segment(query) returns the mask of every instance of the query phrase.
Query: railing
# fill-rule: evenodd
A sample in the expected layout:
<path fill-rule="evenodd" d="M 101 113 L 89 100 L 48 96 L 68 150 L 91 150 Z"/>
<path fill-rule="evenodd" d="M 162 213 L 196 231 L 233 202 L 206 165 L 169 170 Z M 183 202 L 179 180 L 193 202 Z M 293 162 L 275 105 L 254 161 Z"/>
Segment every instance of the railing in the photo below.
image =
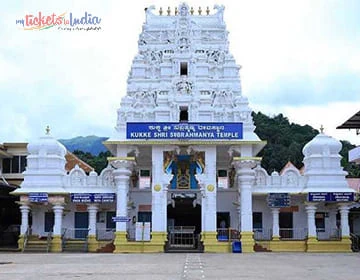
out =
<path fill-rule="evenodd" d="M 217 231 L 217 240 L 220 241 L 228 241 L 239 240 L 240 236 L 239 231 L 235 229 L 231 228 L 218 228 Z"/>
<path fill-rule="evenodd" d="M 340 240 L 341 238 L 341 229 L 335 228 L 331 229 L 329 229 L 317 230 L 317 239 L 320 240 Z"/>
<path fill-rule="evenodd" d="M 176 247 L 195 248 L 196 246 L 195 240 L 196 242 L 195 233 L 195 227 L 191 226 L 177 226 L 173 227 L 169 227 L 169 229 L 168 240 L 171 247 Z"/>
<path fill-rule="evenodd" d="M 114 240 L 115 234 L 115 228 L 104 228 L 102 229 L 97 229 L 96 232 L 96 239 L 100 241 L 109 241 Z"/>
<path fill-rule="evenodd" d="M 50 231 L 49 233 L 48 231 L 47 240 L 47 254 L 49 252 L 51 244 L 52 238 L 52 231 Z"/>
<path fill-rule="evenodd" d="M 272 229 L 264 228 L 257 228 L 253 230 L 254 232 L 254 240 L 259 241 L 268 241 L 272 239 Z"/>
<path fill-rule="evenodd" d="M 65 247 L 66 240 L 65 237 L 67 229 L 65 228 L 63 229 L 62 230 L 61 238 L 62 246 L 62 251 Z"/>
<path fill-rule="evenodd" d="M 359 252 L 360 250 L 360 238 L 359 236 L 352 233 L 350 233 L 350 237 L 352 244 L 351 243 L 351 248 L 353 252 Z"/>
<path fill-rule="evenodd" d="M 67 229 L 63 229 L 62 240 L 62 248 L 63 250 L 66 246 L 66 243 L 67 241 L 72 239 L 79 240 L 83 240 L 84 242 L 84 251 L 87 252 L 88 248 L 88 234 L 90 230 L 90 228 L 65 228 Z"/>
<path fill-rule="evenodd" d="M 280 228 L 280 238 L 283 240 L 305 240 L 307 237 L 307 229 L 305 228 Z"/>
<path fill-rule="evenodd" d="M 28 240 L 30 233 L 30 227 L 27 227 L 27 228 L 24 234 L 24 240 L 23 245 L 22 252 L 24 252 L 27 245 Z"/>

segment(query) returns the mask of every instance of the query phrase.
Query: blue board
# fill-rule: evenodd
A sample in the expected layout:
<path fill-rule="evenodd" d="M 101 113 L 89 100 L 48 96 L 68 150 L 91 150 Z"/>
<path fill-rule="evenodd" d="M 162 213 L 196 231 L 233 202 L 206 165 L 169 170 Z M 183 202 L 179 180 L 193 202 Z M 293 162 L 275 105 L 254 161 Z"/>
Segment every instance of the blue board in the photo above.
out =
<path fill-rule="evenodd" d="M 127 139 L 188 139 L 186 140 L 195 139 L 215 139 L 238 140 L 243 138 L 243 123 L 186 123 L 188 122 L 180 123 L 159 122 L 155 123 L 139 122 L 128 122 L 126 127 L 127 135 Z"/>
<path fill-rule="evenodd" d="M 308 201 L 313 202 L 349 202 L 354 201 L 354 193 L 352 192 L 312 192 L 308 193 Z"/>

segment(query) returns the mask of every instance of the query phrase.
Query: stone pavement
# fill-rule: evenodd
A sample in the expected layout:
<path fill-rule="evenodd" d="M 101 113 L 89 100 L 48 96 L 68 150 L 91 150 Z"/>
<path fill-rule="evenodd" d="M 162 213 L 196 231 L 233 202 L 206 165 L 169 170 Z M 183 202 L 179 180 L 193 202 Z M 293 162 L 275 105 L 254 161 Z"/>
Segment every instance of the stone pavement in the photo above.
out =
<path fill-rule="evenodd" d="M 353 253 L 345 254 L 262 253 L 248 254 L 112 254 L 72 254 L 68 253 L 56 254 L 33 254 L 11 253 L 0 253 L 0 280 L 42 280 L 75 279 L 88 280 L 92 279 L 103 280 L 118 279 L 122 280 L 133 279 L 160 280 L 223 279 L 279 279 L 304 280 L 323 279 L 330 280 L 335 279 L 360 280 L 360 254 Z"/>

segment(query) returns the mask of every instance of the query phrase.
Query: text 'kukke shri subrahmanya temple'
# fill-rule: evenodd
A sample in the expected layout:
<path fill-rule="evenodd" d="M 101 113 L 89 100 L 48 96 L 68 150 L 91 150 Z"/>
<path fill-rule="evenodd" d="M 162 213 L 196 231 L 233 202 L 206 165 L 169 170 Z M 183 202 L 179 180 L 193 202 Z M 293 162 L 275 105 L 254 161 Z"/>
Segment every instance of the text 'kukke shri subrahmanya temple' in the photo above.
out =
<path fill-rule="evenodd" d="M 255 250 L 319 252 L 334 251 L 349 252 L 351 247 L 348 216 L 354 194 L 348 185 L 340 161 L 341 143 L 321 132 L 303 148 L 304 168 L 300 171 L 290 163 L 279 173 L 274 171 L 270 176 L 261 166 L 261 158 L 256 156 L 266 144 L 256 134 L 247 98 L 242 94 L 239 73 L 240 68 L 229 51 L 228 33 L 223 18 L 224 6 L 215 6 L 213 10 L 195 10 L 183 3 L 173 13 L 168 9 L 155 14 L 153 6 L 145 10 L 146 18 L 138 43 L 138 52 L 133 61 L 127 83 L 127 94 L 121 99 L 114 135 L 104 143 L 112 154 L 108 167 L 99 174 L 92 172 L 87 174 L 77 166 L 68 173 L 64 169 L 66 148 L 48 133 L 28 146 L 27 166 L 22 186 L 13 193 L 20 196 L 21 222 L 20 249 L 36 241 L 47 242 L 49 251 L 58 252 L 73 248 L 93 252 L 112 247 L 115 253 L 130 252 L 196 251 L 213 252 L 251 252 Z"/>

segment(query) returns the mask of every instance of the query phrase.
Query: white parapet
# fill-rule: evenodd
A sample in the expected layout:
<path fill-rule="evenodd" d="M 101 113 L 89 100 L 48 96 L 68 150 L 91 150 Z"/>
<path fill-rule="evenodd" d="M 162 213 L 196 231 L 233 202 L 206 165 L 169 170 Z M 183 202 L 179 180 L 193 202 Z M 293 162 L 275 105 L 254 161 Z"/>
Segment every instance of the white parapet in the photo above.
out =
<path fill-rule="evenodd" d="M 358 164 L 360 164 L 360 146 L 357 147 L 349 151 L 349 162 L 354 162 Z"/>

